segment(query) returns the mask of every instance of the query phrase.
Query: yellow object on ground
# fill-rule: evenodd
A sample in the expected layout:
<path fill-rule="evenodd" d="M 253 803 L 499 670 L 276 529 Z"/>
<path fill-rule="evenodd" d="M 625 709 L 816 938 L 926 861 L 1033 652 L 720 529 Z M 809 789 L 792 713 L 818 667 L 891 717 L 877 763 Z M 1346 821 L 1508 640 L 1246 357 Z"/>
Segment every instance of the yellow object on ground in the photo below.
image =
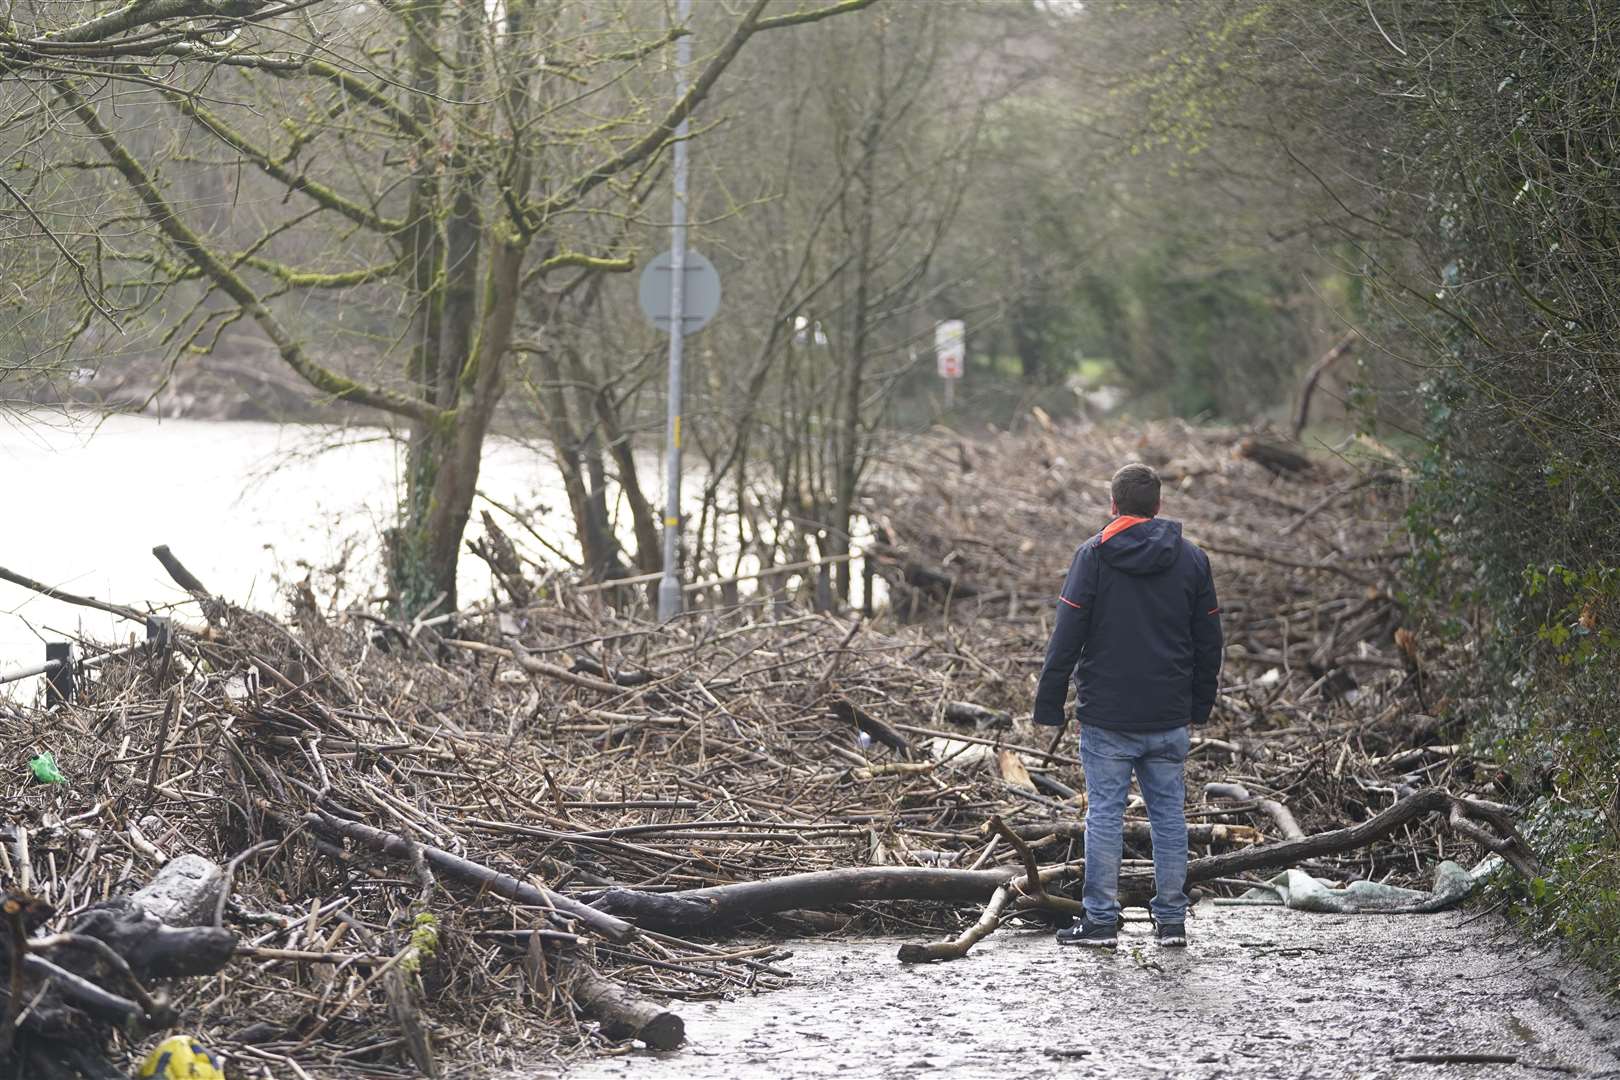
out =
<path fill-rule="evenodd" d="M 178 1035 L 166 1039 L 155 1048 L 136 1075 L 143 1080 L 150 1078 L 157 1080 L 226 1080 L 221 1057 L 208 1050 L 190 1036 Z"/>

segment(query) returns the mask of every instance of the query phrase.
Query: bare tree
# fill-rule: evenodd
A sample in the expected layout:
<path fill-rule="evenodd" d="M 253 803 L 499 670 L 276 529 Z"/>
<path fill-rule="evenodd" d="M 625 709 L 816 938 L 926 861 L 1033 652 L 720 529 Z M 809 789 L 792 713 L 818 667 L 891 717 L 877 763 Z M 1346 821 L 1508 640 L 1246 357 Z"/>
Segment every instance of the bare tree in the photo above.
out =
<path fill-rule="evenodd" d="M 175 183 L 76 79 L 55 78 L 50 87 L 122 180 L 122 190 L 105 212 L 108 223 L 136 212 L 156 228 L 157 242 L 123 241 L 114 255 L 170 287 L 195 281 L 208 299 L 178 340 L 207 343 L 201 328 L 245 319 L 270 341 L 281 361 L 327 398 L 374 408 L 406 424 L 409 443 L 406 487 L 391 565 L 396 602 L 412 615 L 436 604 L 454 607 L 458 549 L 474 496 L 483 444 L 505 389 L 518 319 L 529 293 L 543 293 L 542 324 L 557 304 L 601 274 L 632 269 L 635 256 L 626 244 L 592 250 L 582 223 L 638 203 L 679 123 L 697 108 L 754 35 L 865 8 L 874 0 L 840 0 L 773 15 L 770 0 L 752 0 L 698 66 L 686 96 L 670 102 L 660 62 L 684 28 L 668 28 L 656 5 L 512 2 L 496 8 L 469 0 L 418 2 L 359 11 L 296 67 L 240 71 L 225 101 L 207 81 L 144 85 L 142 105 L 232 148 L 228 168 L 254 171 L 283 201 L 278 209 L 255 205 L 250 236 L 239 219 L 215 229 L 177 195 Z M 349 295 L 374 309 L 392 305 L 395 320 L 368 319 L 362 327 L 308 326 L 306 310 L 341 319 Z M 237 102 L 254 93 L 260 109 Z M 294 261 L 314 252 L 319 266 Z"/>
<path fill-rule="evenodd" d="M 183 77 L 202 77 L 221 68 L 287 72 L 297 70 L 312 54 L 317 36 L 313 15 L 322 0 L 143 0 L 104 11 L 92 3 L 22 0 L 0 14 L 0 224 L 8 289 L 0 302 L 0 326 L 8 345 L 0 383 L 54 373 L 71 359 L 72 346 L 89 330 L 104 341 L 121 333 L 131 312 L 106 277 L 88 206 L 97 197 L 97 186 L 82 179 L 89 163 L 61 153 L 70 139 L 52 99 L 56 83 L 72 83 L 84 98 L 126 98 L 140 89 Z"/>

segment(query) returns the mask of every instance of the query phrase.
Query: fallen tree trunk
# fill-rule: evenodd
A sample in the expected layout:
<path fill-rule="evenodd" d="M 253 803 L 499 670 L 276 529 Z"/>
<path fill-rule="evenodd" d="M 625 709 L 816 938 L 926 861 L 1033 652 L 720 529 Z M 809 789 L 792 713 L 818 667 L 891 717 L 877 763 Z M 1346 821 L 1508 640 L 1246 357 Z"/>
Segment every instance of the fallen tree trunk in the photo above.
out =
<path fill-rule="evenodd" d="M 1454 796 L 1444 789 L 1428 788 L 1416 792 L 1357 825 L 1290 840 L 1217 854 L 1189 862 L 1188 884 L 1249 871 L 1289 866 L 1318 857 L 1359 849 L 1390 835 L 1405 825 L 1430 813 L 1450 812 L 1454 806 L 1466 817 L 1483 819 L 1502 828 L 1500 811 L 1488 816 L 1482 809 L 1490 804 Z M 1537 865 L 1516 833 L 1508 833 L 1499 842 L 1529 867 Z"/>
<path fill-rule="evenodd" d="M 592 908 L 629 920 L 643 928 L 678 934 L 718 934 L 749 920 L 794 909 L 825 910 L 865 901 L 927 900 L 945 903 L 983 903 L 1020 874 L 1017 869 L 961 870 L 926 867 L 863 867 L 809 872 L 768 879 L 661 894 L 616 888 L 585 895 Z M 1502 829 L 1501 812 L 1485 813 L 1486 804 L 1457 798 L 1438 788 L 1416 792 L 1359 825 L 1270 844 L 1257 845 L 1194 859 L 1188 864 L 1188 885 L 1253 870 L 1291 866 L 1310 859 L 1365 847 L 1430 813 L 1447 811 L 1456 803 L 1467 818 L 1484 820 Z M 1122 895 L 1146 895 L 1153 891 L 1151 871 L 1122 873 L 1120 884 Z M 1516 835 L 1499 841 L 1523 861 L 1531 859 Z M 1084 863 L 1064 863 L 1059 870 L 1077 873 Z M 1052 867 L 1041 870 L 1042 881 L 1062 879 L 1047 876 Z"/>
<path fill-rule="evenodd" d="M 920 867 L 883 866 L 814 871 L 761 880 L 661 894 L 614 888 L 590 896 L 590 904 L 597 909 L 632 921 L 639 927 L 675 934 L 689 933 L 708 934 L 723 931 L 748 920 L 796 909 L 824 910 L 859 902 L 907 900 L 928 900 L 949 903 L 980 903 L 1019 872 L 1012 868 L 973 871 Z"/>

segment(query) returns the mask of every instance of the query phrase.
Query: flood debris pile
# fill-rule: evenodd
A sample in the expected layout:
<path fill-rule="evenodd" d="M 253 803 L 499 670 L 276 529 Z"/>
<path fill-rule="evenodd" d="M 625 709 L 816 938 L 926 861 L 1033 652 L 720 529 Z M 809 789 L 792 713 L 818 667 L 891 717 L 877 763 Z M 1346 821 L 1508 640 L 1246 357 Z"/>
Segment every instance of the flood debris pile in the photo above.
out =
<path fill-rule="evenodd" d="M 1192 873 L 1203 890 L 1239 891 L 1275 870 L 1300 867 L 1319 877 L 1424 882 L 1440 856 L 1489 849 L 1533 870 L 1506 808 L 1472 795 L 1483 784 L 1446 717 L 1443 671 L 1457 659 L 1409 637 L 1391 588 L 1394 473 L 1269 458 L 1231 433 L 1162 426 L 1129 433 L 1035 427 L 1030 434 L 966 443 L 942 435 L 916 441 L 887 466 L 868 507 L 884 542 L 871 552 L 894 607 L 871 620 L 764 604 L 701 607 L 662 628 L 620 614 L 612 591 L 529 581 L 530 598 L 460 622 L 393 624 L 369 612 L 326 613 L 303 591 L 284 620 L 230 607 L 195 581 L 197 624 L 102 659 L 67 704 L 7 708 L 0 723 L 5 815 L 0 884 L 28 919 L 0 943 L 0 1017 L 16 1021 L 9 1065 L 52 1059 L 60 1076 L 110 1076 L 171 1023 L 227 1055 L 237 1076 L 462 1076 L 527 1066 L 615 1040 L 678 1044 L 680 1002 L 769 988 L 791 975 L 784 947 L 736 942 L 847 930 L 923 927 L 952 940 L 910 950 L 907 961 L 957 957 L 1006 919 L 1071 913 L 1083 833 L 1083 785 L 1071 740 L 1054 749 L 1027 717 L 1054 596 L 1076 542 L 1106 519 L 1106 478 L 1123 460 L 1162 458 L 1167 511 L 1214 554 L 1231 647 L 1216 718 L 1195 740 Z M 143 920 L 230 936 L 232 959 L 216 971 L 126 974 L 109 961 L 89 981 L 131 1008 L 116 1015 L 29 1008 L 36 995 L 70 997 L 35 958 L 67 968 L 64 934 L 104 900 L 123 910 L 179 855 L 219 871 L 204 912 Z M 1146 821 L 1131 822 L 1125 891 L 1140 900 L 1148 886 Z M 50 751 L 64 783 L 41 783 L 25 763 Z"/>
<path fill-rule="evenodd" d="M 1456 744 L 1461 731 L 1444 696 L 1445 673 L 1467 660 L 1458 646 L 1421 640 L 1405 625 L 1394 574 L 1406 552 L 1398 537 L 1403 504 L 1401 471 L 1386 450 L 1359 442 L 1347 459 L 1311 459 L 1258 437 L 1174 423 L 1141 429 L 1072 431 L 1037 425 L 1028 436 L 967 444 L 946 435 L 925 439 L 887 469 L 873 502 L 882 542 L 876 548 L 896 609 L 924 620 L 945 618 L 969 665 L 994 656 L 1003 693 L 993 697 L 1005 708 L 1028 710 L 1029 673 L 1039 671 L 1056 595 L 1077 544 L 1109 520 L 1109 475 L 1119 464 L 1139 459 L 1157 467 L 1164 483 L 1163 514 L 1183 522 L 1185 535 L 1210 553 L 1220 601 L 1227 653 L 1214 719 L 1195 751 L 1213 780 L 1246 783 L 1261 797 L 1286 804 L 1297 823 L 1318 828 L 1359 819 L 1420 787 L 1474 782 L 1472 763 Z M 1379 861 L 1373 852 L 1362 867 L 1379 874 L 1411 858 Z"/>

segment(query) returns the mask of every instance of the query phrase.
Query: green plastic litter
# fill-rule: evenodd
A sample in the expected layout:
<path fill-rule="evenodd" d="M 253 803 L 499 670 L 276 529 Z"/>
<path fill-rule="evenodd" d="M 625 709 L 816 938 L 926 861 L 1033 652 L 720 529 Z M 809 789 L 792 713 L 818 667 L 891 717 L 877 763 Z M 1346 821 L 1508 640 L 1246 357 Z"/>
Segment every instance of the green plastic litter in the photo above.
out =
<path fill-rule="evenodd" d="M 35 778 L 39 783 L 48 784 L 66 784 L 67 780 L 60 771 L 52 753 L 47 751 L 31 759 L 29 765 Z"/>

